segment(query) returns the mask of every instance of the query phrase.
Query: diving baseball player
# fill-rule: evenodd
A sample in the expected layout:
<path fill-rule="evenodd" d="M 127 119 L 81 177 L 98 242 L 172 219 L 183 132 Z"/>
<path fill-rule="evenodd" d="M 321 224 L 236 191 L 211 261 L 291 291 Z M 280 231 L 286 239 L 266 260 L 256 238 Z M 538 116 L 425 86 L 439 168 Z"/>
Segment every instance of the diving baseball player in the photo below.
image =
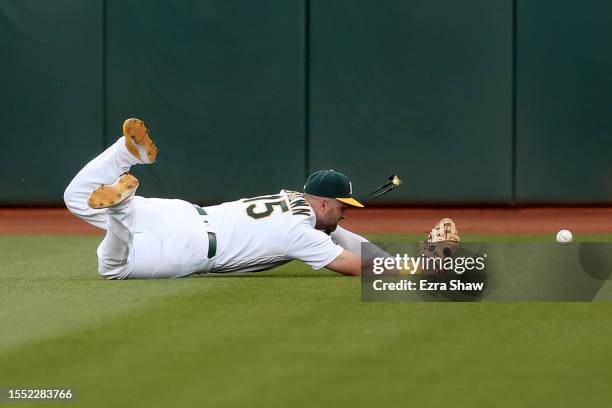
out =
<path fill-rule="evenodd" d="M 105 237 L 97 249 L 99 274 L 108 279 L 137 279 L 181 277 L 206 272 L 255 271 L 272 268 L 293 260 L 301 260 L 315 269 L 326 268 L 345 275 L 360 275 L 360 248 L 364 238 L 338 226 L 348 206 L 364 207 L 352 196 L 352 187 L 347 175 L 331 170 L 321 170 L 310 175 L 302 192 L 282 190 L 277 193 L 258 197 L 246 198 L 209 207 L 200 207 L 182 200 L 147 198 L 134 195 L 139 181 L 128 172 L 133 165 L 155 163 L 158 150 L 150 138 L 143 121 L 131 118 L 123 123 L 123 137 L 86 165 L 74 178 L 65 190 L 64 197 L 67 208 L 74 214 L 89 223 L 106 231 Z"/>

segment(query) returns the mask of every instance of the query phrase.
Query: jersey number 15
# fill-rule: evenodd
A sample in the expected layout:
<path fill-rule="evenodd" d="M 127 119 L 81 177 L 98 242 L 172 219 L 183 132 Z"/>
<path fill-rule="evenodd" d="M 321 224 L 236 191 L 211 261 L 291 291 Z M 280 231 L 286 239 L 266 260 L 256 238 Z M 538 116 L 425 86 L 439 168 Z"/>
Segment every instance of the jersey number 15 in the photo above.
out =
<path fill-rule="evenodd" d="M 280 208 L 282 212 L 286 212 L 290 210 L 285 199 L 282 195 L 270 195 L 268 196 L 261 196 L 243 200 L 244 203 L 253 203 L 246 207 L 246 212 L 248 216 L 254 219 L 261 219 L 270 216 L 274 212 L 275 208 Z"/>

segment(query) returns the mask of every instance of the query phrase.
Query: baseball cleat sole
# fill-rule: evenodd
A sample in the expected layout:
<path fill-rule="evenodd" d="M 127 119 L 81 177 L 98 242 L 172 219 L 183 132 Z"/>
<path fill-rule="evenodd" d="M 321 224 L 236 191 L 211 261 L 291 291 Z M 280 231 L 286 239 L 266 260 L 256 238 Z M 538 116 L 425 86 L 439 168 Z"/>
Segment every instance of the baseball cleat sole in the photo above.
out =
<path fill-rule="evenodd" d="M 139 184 L 138 179 L 132 175 L 127 173 L 118 178 L 116 182 L 110 185 L 103 185 L 95 189 L 90 195 L 88 199 L 88 204 L 91 208 L 98 209 L 112 207 L 121 203 L 134 194 Z"/>
<path fill-rule="evenodd" d="M 155 162 L 158 153 L 158 149 L 154 142 L 150 139 L 149 134 L 144 122 L 141 119 L 131 118 L 124 121 L 122 128 L 126 146 L 130 153 L 143 163 L 151 163 Z"/>

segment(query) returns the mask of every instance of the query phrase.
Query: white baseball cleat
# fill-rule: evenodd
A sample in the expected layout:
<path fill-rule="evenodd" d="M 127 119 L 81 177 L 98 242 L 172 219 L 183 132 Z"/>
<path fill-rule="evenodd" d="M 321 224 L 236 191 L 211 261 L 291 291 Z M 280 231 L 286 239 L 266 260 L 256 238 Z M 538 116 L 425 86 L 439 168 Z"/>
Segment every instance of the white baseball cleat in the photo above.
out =
<path fill-rule="evenodd" d="M 112 207 L 117 205 L 123 202 L 134 194 L 139 184 L 138 179 L 130 174 L 126 173 L 121 176 L 112 185 L 103 185 L 97 188 L 89 195 L 88 204 L 91 208 L 98 209 Z"/>
<path fill-rule="evenodd" d="M 158 149 L 154 142 L 150 139 L 147 128 L 142 120 L 134 118 L 129 118 L 124 121 L 123 126 L 123 134 L 125 137 L 125 143 L 126 147 L 130 153 L 143 163 L 149 164 L 155 162 L 158 153 Z"/>

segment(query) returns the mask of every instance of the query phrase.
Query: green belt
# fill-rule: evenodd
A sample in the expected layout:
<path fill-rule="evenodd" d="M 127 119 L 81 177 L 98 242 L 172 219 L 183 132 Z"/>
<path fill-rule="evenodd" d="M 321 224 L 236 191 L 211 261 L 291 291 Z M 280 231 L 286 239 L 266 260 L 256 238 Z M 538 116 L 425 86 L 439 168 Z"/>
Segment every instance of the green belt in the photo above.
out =
<path fill-rule="evenodd" d="M 208 259 L 212 259 L 216 254 L 217 247 L 217 243 L 216 234 L 213 232 L 207 232 L 208 235 L 209 245 L 207 257 Z M 194 205 L 195 208 L 200 215 L 204 216 L 208 215 L 207 214 L 204 209 L 198 206 Z M 205 223 L 208 223 L 208 221 L 204 220 Z"/>

